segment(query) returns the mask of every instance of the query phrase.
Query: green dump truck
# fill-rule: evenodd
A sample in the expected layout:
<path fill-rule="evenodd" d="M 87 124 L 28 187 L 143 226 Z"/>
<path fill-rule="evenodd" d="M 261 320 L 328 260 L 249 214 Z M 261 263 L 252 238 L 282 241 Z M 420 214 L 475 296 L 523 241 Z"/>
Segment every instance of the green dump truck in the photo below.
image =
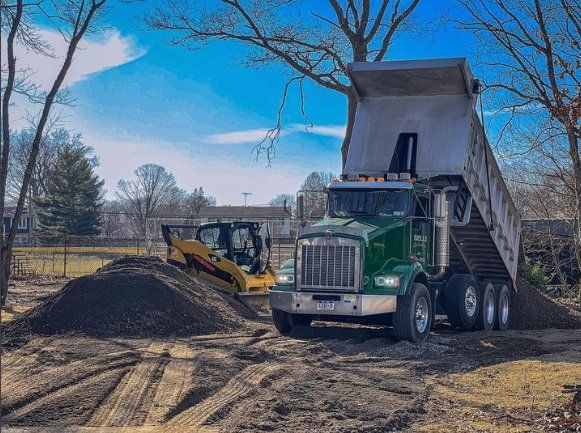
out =
<path fill-rule="evenodd" d="M 397 338 L 417 342 L 425 340 L 436 315 L 446 315 L 450 323 L 458 329 L 505 330 L 509 324 L 511 292 L 515 289 L 520 237 L 520 219 L 486 139 L 475 108 L 480 88 L 464 58 L 430 60 L 364 63 L 348 65 L 353 87 L 359 98 L 350 147 L 342 175 L 328 186 L 326 217 L 317 224 L 300 228 L 296 242 L 294 278 L 293 284 L 277 284 L 271 291 L 270 304 L 275 325 L 283 335 L 296 326 L 307 326 L 314 320 L 366 323 L 392 326 Z"/>

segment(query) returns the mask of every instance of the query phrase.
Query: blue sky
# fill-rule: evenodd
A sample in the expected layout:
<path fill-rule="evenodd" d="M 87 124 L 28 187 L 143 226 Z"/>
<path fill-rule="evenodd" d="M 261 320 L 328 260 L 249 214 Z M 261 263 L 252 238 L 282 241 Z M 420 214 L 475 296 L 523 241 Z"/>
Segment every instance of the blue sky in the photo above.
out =
<path fill-rule="evenodd" d="M 305 119 L 301 116 L 296 91 L 289 100 L 283 118 L 285 131 L 278 144 L 276 157 L 268 168 L 264 160 L 255 161 L 252 150 L 263 131 L 275 125 L 275 115 L 288 72 L 284 68 L 250 69 L 241 66 L 240 45 L 220 42 L 195 51 L 168 45 L 166 34 L 145 31 L 138 17 L 150 7 L 147 2 L 111 6 L 108 17 L 111 28 L 106 34 L 92 40 L 77 59 L 77 74 L 69 82 L 76 106 L 64 109 L 64 126 L 82 133 L 87 144 L 93 146 L 100 160 L 99 173 L 105 180 L 108 197 L 112 196 L 119 178 L 130 178 L 139 164 L 152 162 L 162 165 L 174 174 L 180 187 L 189 190 L 201 186 L 221 204 L 242 204 L 242 192 L 252 192 L 249 204 L 263 204 L 279 192 L 294 193 L 310 171 L 340 171 L 340 134 L 345 121 L 346 101 L 342 96 L 312 84 L 306 86 L 306 110 L 317 127 L 306 133 L 304 129 Z M 440 24 L 435 32 L 403 34 L 393 46 L 388 59 L 402 59 L 470 56 L 475 49 L 472 37 L 448 24 Z M 434 0 L 424 0 L 417 13 L 417 21 L 431 23 L 442 13 L 434 8 Z M 41 62 L 39 76 L 49 82 L 52 70 Z M 476 75 L 480 72 L 472 62 Z"/>

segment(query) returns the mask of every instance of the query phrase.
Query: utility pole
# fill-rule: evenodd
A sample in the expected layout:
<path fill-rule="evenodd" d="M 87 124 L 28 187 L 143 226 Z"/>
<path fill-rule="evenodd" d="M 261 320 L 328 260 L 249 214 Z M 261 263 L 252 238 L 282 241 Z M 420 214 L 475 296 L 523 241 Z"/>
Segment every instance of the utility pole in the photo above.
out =
<path fill-rule="evenodd" d="M 247 206 L 247 197 L 253 193 L 249 192 L 243 192 L 242 194 L 244 197 L 244 206 Z"/>

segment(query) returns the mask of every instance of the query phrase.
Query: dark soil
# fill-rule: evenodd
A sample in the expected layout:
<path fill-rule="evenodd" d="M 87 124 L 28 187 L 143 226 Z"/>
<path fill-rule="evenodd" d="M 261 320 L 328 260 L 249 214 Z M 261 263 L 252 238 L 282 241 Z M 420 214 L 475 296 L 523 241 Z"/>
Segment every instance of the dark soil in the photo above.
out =
<path fill-rule="evenodd" d="M 94 274 L 72 280 L 59 291 L 48 297 L 43 303 L 29 311 L 7 327 L 6 331 L 9 336 L 29 332 L 41 334 L 51 334 L 67 332 L 81 332 L 88 335 L 103 336 L 131 336 L 139 337 L 179 335 L 196 335 L 234 331 L 245 327 L 246 322 L 241 313 L 246 313 L 244 306 L 190 277 L 183 272 L 154 257 L 126 257 L 110 263 Z"/>
<path fill-rule="evenodd" d="M 510 327 L 514 329 L 546 329 L 550 328 L 563 329 L 581 329 L 581 319 L 571 314 L 567 308 L 557 303 L 540 292 L 524 279 L 518 277 L 517 284 L 517 292 L 512 294 L 511 307 L 512 315 L 510 319 Z"/>

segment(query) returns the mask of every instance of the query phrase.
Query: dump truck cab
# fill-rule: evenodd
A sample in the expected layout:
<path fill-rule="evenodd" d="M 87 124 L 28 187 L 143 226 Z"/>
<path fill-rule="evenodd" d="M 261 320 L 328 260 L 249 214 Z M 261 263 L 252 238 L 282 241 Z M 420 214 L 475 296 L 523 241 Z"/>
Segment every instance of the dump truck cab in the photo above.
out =
<path fill-rule="evenodd" d="M 508 326 L 510 295 L 516 277 L 520 236 L 520 218 L 505 185 L 474 109 L 479 92 L 479 83 L 474 78 L 464 58 L 414 61 L 355 63 L 349 65 L 349 74 L 358 102 L 350 145 L 342 175 L 329 185 L 326 216 L 317 224 L 299 229 L 296 244 L 294 286 L 274 286 L 270 298 L 274 323 L 281 333 L 289 332 L 294 326 L 308 325 L 312 319 L 347 321 L 392 325 L 397 338 L 418 342 L 425 339 L 436 314 L 446 315 L 453 326 L 459 329 L 504 329 Z"/>
<path fill-rule="evenodd" d="M 397 297 L 405 294 L 414 282 L 426 283 L 433 264 L 433 242 L 434 220 L 430 212 L 433 193 L 428 186 L 408 180 L 391 180 L 368 178 L 354 181 L 335 181 L 329 185 L 326 217 L 320 222 L 310 227 L 301 228 L 296 243 L 295 286 L 277 286 L 271 294 L 271 307 L 296 314 L 325 315 L 327 319 L 349 321 L 354 318 L 367 317 L 367 322 L 387 320 L 386 317 L 369 317 L 396 312 Z"/>

